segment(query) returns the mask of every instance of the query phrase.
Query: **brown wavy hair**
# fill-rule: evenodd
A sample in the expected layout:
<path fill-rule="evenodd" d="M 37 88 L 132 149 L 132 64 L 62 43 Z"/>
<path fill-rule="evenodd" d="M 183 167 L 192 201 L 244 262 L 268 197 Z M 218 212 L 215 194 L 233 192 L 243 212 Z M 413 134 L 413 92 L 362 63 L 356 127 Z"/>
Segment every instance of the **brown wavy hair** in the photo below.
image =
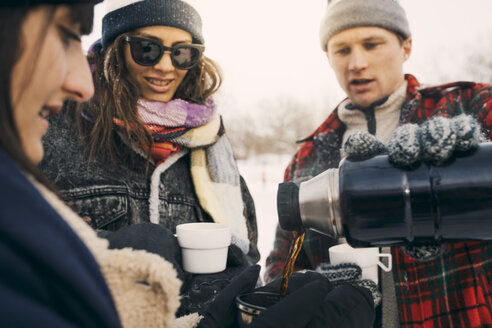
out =
<path fill-rule="evenodd" d="M 116 164 L 116 157 L 130 153 L 128 149 L 117 145 L 115 137 L 115 129 L 123 133 L 124 137 L 142 147 L 146 153 L 148 161 L 150 157 L 150 148 L 153 142 L 152 137 L 139 118 L 136 105 L 140 95 L 139 87 L 126 68 L 124 53 L 126 43 L 124 39 L 126 34 L 121 34 L 103 52 L 97 44 L 88 56 L 89 63 L 93 68 L 93 76 L 95 88 L 95 96 L 86 104 L 78 107 L 77 124 L 79 133 L 89 152 L 89 160 L 93 160 L 96 154 L 101 157 L 103 161 L 112 164 Z M 202 104 L 220 88 L 222 81 L 222 74 L 217 64 L 203 55 L 198 64 L 188 71 L 172 99 L 181 99 L 193 103 Z M 87 129 L 88 125 L 81 112 L 85 110 L 94 124 Z M 121 126 L 114 126 L 114 117 L 125 123 Z"/>

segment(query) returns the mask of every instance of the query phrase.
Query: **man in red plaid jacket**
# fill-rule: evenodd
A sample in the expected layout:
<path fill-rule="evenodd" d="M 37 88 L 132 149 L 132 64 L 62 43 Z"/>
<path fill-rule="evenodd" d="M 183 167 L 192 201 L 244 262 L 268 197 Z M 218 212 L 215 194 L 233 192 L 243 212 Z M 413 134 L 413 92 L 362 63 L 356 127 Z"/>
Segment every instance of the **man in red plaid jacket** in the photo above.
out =
<path fill-rule="evenodd" d="M 326 53 L 330 64 L 347 96 L 318 128 L 304 140 L 285 171 L 284 180 L 299 182 L 307 180 L 329 168 L 336 168 L 344 155 L 342 147 L 349 134 L 360 129 L 372 134 L 385 143 L 397 127 L 407 123 L 420 124 L 436 116 L 453 117 L 463 114 L 471 115 L 478 121 L 486 138 L 492 141 L 492 86 L 484 83 L 460 82 L 431 87 L 422 87 L 414 76 L 403 73 L 403 64 L 411 53 L 412 40 L 404 9 L 394 0 L 337 0 L 329 4 L 320 29 L 321 46 Z M 396 297 L 397 319 L 382 321 L 392 327 L 492 327 L 492 244 L 487 240 L 443 244 L 438 251 L 421 247 L 393 247 L 391 251 L 393 258 L 393 278 Z M 308 231 L 300 254 L 296 263 L 297 270 L 318 268 L 321 263 L 329 263 L 328 248 L 338 241 L 312 231 Z M 273 250 L 267 258 L 265 280 L 270 281 L 280 276 L 289 251 L 292 235 L 278 226 Z"/>

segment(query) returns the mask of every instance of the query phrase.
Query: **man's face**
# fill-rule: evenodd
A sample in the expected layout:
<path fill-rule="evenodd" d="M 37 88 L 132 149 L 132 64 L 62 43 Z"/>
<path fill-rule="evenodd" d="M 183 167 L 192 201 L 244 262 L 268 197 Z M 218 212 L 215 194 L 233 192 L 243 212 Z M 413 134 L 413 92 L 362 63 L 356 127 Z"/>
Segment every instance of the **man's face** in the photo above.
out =
<path fill-rule="evenodd" d="M 388 30 L 377 27 L 356 27 L 339 32 L 330 38 L 327 45 L 327 56 L 330 64 L 334 70 L 340 85 L 354 105 L 363 109 L 368 107 L 374 102 L 391 94 L 402 85 L 404 81 L 403 64 L 410 55 L 412 43 L 411 37 L 401 43 L 396 35 Z"/>

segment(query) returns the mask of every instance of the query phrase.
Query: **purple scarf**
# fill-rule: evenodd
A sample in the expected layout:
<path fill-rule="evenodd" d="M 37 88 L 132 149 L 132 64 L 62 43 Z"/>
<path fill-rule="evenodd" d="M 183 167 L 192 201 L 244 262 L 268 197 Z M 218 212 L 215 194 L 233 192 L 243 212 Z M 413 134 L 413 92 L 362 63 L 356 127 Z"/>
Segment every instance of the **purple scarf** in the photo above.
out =
<path fill-rule="evenodd" d="M 141 120 L 145 124 L 156 125 L 169 128 L 179 127 L 192 128 L 203 125 L 209 122 L 213 116 L 216 110 L 215 102 L 210 98 L 206 100 L 204 105 L 190 103 L 180 99 L 175 99 L 166 103 L 155 101 L 150 101 L 143 99 L 139 99 L 137 103 L 138 112 Z"/>

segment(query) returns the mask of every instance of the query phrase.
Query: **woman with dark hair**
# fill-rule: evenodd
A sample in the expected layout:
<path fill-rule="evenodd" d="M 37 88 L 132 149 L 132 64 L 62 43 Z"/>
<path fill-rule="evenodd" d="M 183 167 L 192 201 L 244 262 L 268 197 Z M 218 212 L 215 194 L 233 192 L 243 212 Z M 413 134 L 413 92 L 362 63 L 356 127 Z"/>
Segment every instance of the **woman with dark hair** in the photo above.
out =
<path fill-rule="evenodd" d="M 176 320 L 175 314 L 179 304 L 179 289 L 181 284 L 172 265 L 157 255 L 130 249 L 108 249 L 108 241 L 97 236 L 94 230 L 57 197 L 55 190 L 37 168 L 44 154 L 42 138 L 49 128 L 47 117 L 61 112 L 65 100 L 82 102 L 90 100 L 94 92 L 89 66 L 81 45 L 81 35 L 91 32 L 95 0 L 5 0 L 0 5 L 0 40 L 2 47 L 0 62 L 0 85 L 2 89 L 0 103 L 0 327 L 169 327 L 174 324 L 183 327 L 194 327 L 200 319 L 198 313 Z M 259 272 L 253 272 L 252 283 L 256 281 Z"/>
<path fill-rule="evenodd" d="M 50 127 L 46 117 L 60 113 L 65 100 L 88 101 L 94 92 L 89 66 L 81 45 L 81 36 L 90 32 L 92 25 L 94 0 L 7 0 L 0 3 L 0 40 L 2 47 L 0 62 L 1 92 L 0 100 L 0 327 L 170 327 L 175 321 L 185 327 L 194 327 L 200 319 L 197 313 L 176 321 L 175 314 L 179 304 L 179 288 L 181 284 L 172 265 L 157 255 L 129 249 L 108 249 L 108 241 L 97 236 L 94 230 L 56 196 L 54 189 L 35 166 L 41 161 L 44 152 L 41 139 Z"/>
<path fill-rule="evenodd" d="M 253 200 L 244 181 L 238 171 L 234 156 L 213 98 L 222 81 L 220 70 L 215 63 L 204 55 L 205 49 L 201 17 L 192 5 L 182 0 L 108 0 L 103 3 L 105 12 L 102 27 L 102 39 L 91 46 L 88 56 L 92 68 L 95 91 L 93 99 L 76 107 L 75 111 L 66 111 L 50 119 L 51 129 L 44 139 L 46 155 L 40 168 L 56 185 L 73 209 L 98 231 L 117 231 L 139 224 L 148 224 L 141 230 L 150 229 L 148 223 L 158 224 L 174 234 L 176 225 L 191 222 L 221 222 L 230 226 L 233 237 L 230 253 L 235 255 L 225 272 L 211 276 L 193 276 L 180 272 L 180 277 L 184 282 L 183 313 L 204 310 L 209 302 L 228 282 L 248 265 L 260 260 L 257 245 L 257 225 Z M 131 233 L 133 239 L 139 237 L 145 240 L 113 241 L 117 237 L 109 235 L 112 247 L 141 245 L 151 238 L 143 232 Z M 186 291 L 194 291 L 189 296 Z"/>
<path fill-rule="evenodd" d="M 52 194 L 45 186 L 46 181 L 35 167 L 44 154 L 41 139 L 48 127 L 45 117 L 59 112 L 65 99 L 86 101 L 93 95 L 93 88 L 87 63 L 80 42 L 81 35 L 89 33 L 92 28 L 93 7 L 96 0 L 67 0 L 63 1 L 35 0 L 28 1 L 4 0 L 0 5 L 0 89 L 0 236 L 0 327 L 45 327 L 90 326 L 119 327 L 120 323 L 111 295 L 96 260 L 76 233 L 49 203 L 44 195 Z"/>

